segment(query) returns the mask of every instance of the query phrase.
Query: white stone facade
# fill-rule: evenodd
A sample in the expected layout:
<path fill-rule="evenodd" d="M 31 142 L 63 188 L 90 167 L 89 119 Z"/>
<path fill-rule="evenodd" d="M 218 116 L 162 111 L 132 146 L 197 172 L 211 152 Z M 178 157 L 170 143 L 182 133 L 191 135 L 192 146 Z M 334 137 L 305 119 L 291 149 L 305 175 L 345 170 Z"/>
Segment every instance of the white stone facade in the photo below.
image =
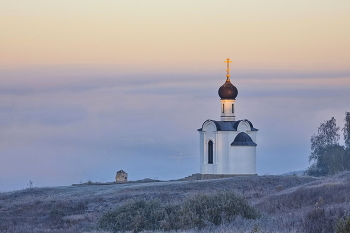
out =
<path fill-rule="evenodd" d="M 235 121 L 235 108 L 234 106 L 235 100 L 227 99 L 221 99 L 221 121 Z"/>
<path fill-rule="evenodd" d="M 233 126 L 233 130 L 221 130 L 217 128 L 216 121 L 210 120 L 206 120 L 199 131 L 200 135 L 200 174 L 226 174 L 249 175 L 256 174 L 256 145 L 239 145 L 232 146 L 231 144 L 239 133 L 244 132 L 251 138 L 254 143 L 256 143 L 256 138 L 257 130 L 251 127 L 250 122 L 246 120 L 227 122 L 224 124 Z M 213 144 L 212 153 L 212 164 L 209 160 L 209 144 L 210 140 Z M 236 126 L 236 130 L 234 130 L 234 126 Z"/>

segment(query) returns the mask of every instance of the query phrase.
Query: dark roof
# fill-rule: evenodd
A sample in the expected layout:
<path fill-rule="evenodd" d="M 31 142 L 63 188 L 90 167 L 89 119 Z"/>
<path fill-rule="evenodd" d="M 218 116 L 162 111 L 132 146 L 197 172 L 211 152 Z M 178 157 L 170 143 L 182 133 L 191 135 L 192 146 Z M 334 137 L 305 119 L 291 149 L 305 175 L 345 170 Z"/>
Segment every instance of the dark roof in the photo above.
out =
<path fill-rule="evenodd" d="M 234 140 L 231 144 L 231 146 L 257 146 L 257 144 L 253 142 L 253 141 L 249 135 L 243 132 L 240 133 L 236 136 Z"/>
<path fill-rule="evenodd" d="M 235 99 L 237 97 L 238 93 L 238 91 L 236 87 L 231 83 L 229 79 L 227 79 L 225 83 L 220 87 L 218 91 L 218 95 L 219 95 L 221 99 Z"/>
<path fill-rule="evenodd" d="M 218 132 L 219 131 L 237 131 L 237 128 L 240 122 L 243 121 L 248 122 L 250 126 L 252 131 L 258 131 L 258 129 L 254 128 L 252 123 L 249 120 L 245 119 L 246 120 L 230 121 L 220 121 L 208 120 L 205 122 L 210 121 L 211 121 L 215 123 Z M 198 131 L 202 131 L 203 125 L 201 129 L 198 129 Z M 203 124 L 204 125 L 205 121 Z"/>

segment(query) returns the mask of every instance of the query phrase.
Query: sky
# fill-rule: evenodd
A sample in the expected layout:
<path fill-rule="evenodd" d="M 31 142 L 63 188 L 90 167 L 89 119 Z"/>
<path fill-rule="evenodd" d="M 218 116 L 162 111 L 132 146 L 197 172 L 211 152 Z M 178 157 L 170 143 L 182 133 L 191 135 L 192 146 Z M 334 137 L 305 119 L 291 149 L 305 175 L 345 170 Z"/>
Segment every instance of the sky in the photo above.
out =
<path fill-rule="evenodd" d="M 259 132 L 257 138 L 257 171 L 259 175 L 276 174 L 305 169 L 309 166 L 310 139 L 321 123 L 335 116 L 338 126 L 343 127 L 345 112 L 350 110 L 350 0 L 303 0 L 287 1 L 271 0 L 223 1 L 190 0 L 164 1 L 75 0 L 45 1 L 0 0 L 0 192 L 27 188 L 31 179 L 34 187 L 65 185 L 87 181 L 106 182 L 113 181 L 117 171 L 122 169 L 128 173 L 130 180 L 153 178 L 164 180 L 177 179 L 199 172 L 199 135 L 197 131 L 207 119 L 220 120 L 220 101 L 216 91 L 226 80 L 226 58 L 231 58 L 231 80 L 239 92 L 236 102 L 236 119 L 250 119 Z"/>

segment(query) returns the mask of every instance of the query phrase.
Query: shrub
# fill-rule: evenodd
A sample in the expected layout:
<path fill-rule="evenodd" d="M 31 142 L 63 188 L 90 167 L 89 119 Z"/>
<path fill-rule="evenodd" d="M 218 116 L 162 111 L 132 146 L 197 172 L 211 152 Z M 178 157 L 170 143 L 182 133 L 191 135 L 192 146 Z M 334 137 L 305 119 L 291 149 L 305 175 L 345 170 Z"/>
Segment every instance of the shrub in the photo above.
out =
<path fill-rule="evenodd" d="M 315 208 L 307 213 L 305 219 L 303 232 L 310 233 L 328 233 L 332 232 L 343 233 L 349 233 L 350 225 L 350 218 L 343 220 L 336 220 L 341 219 L 344 215 L 344 208 L 331 208 L 327 209 L 319 208 Z"/>
<path fill-rule="evenodd" d="M 306 214 L 304 226 L 304 232 L 308 233 L 312 233 L 325 232 L 322 230 L 324 230 L 327 219 L 325 215 L 325 210 L 323 209 L 313 209 Z M 325 231 L 327 232 L 331 232 L 334 230 L 333 229 L 330 231 Z"/>
<path fill-rule="evenodd" d="M 242 198 L 237 196 L 231 192 L 222 192 L 209 195 L 196 195 L 186 199 L 182 202 L 178 204 L 171 204 L 167 203 L 163 204 L 158 200 L 154 200 L 134 199 L 116 208 L 115 210 L 105 213 L 100 220 L 100 227 L 107 230 L 116 231 L 128 231 L 139 232 L 143 230 L 163 230 L 167 231 L 174 230 L 196 228 L 200 229 L 209 225 L 219 225 L 223 223 L 231 222 L 238 215 L 248 219 L 255 219 L 259 217 L 258 212 L 253 208 Z"/>
<path fill-rule="evenodd" d="M 62 217 L 65 215 L 63 211 L 58 209 L 54 209 L 50 211 L 48 217 L 49 222 L 55 226 L 58 227 L 62 225 L 63 221 L 62 222 Z"/>
<path fill-rule="evenodd" d="M 350 231 L 350 217 L 346 217 L 345 219 L 338 220 L 338 221 L 335 227 L 335 232 L 338 233 L 349 233 Z"/>
<path fill-rule="evenodd" d="M 100 221 L 100 227 L 107 230 L 120 231 L 129 231 L 138 232 L 144 230 L 154 230 L 159 228 L 159 223 L 165 216 L 165 209 L 163 208 L 158 200 L 153 200 L 147 201 L 143 199 L 137 199 L 130 201 L 119 207 L 114 210 L 104 214 Z"/>
<path fill-rule="evenodd" d="M 188 217 L 191 223 L 196 227 L 201 228 L 208 224 L 204 223 L 211 223 L 215 225 L 219 225 L 226 222 L 230 222 L 238 215 L 248 219 L 256 219 L 259 215 L 255 209 L 249 206 L 247 202 L 242 198 L 237 196 L 231 192 L 220 192 L 215 194 L 209 195 L 197 195 L 184 201 L 183 205 L 182 203 L 183 214 L 189 213 Z"/>

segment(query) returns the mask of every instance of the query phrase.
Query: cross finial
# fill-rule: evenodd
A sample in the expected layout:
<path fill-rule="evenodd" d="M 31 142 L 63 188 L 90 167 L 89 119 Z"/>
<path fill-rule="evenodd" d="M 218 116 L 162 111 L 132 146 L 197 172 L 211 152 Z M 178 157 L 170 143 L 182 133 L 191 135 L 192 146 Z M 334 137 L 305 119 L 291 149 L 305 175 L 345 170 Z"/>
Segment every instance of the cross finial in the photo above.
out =
<path fill-rule="evenodd" d="M 223 62 L 227 63 L 227 70 L 226 71 L 227 73 L 226 78 L 227 76 L 227 81 L 230 81 L 230 76 L 229 71 L 230 71 L 229 67 L 229 63 L 231 63 L 233 62 L 229 60 L 231 59 L 227 58 L 226 61 Z"/>

